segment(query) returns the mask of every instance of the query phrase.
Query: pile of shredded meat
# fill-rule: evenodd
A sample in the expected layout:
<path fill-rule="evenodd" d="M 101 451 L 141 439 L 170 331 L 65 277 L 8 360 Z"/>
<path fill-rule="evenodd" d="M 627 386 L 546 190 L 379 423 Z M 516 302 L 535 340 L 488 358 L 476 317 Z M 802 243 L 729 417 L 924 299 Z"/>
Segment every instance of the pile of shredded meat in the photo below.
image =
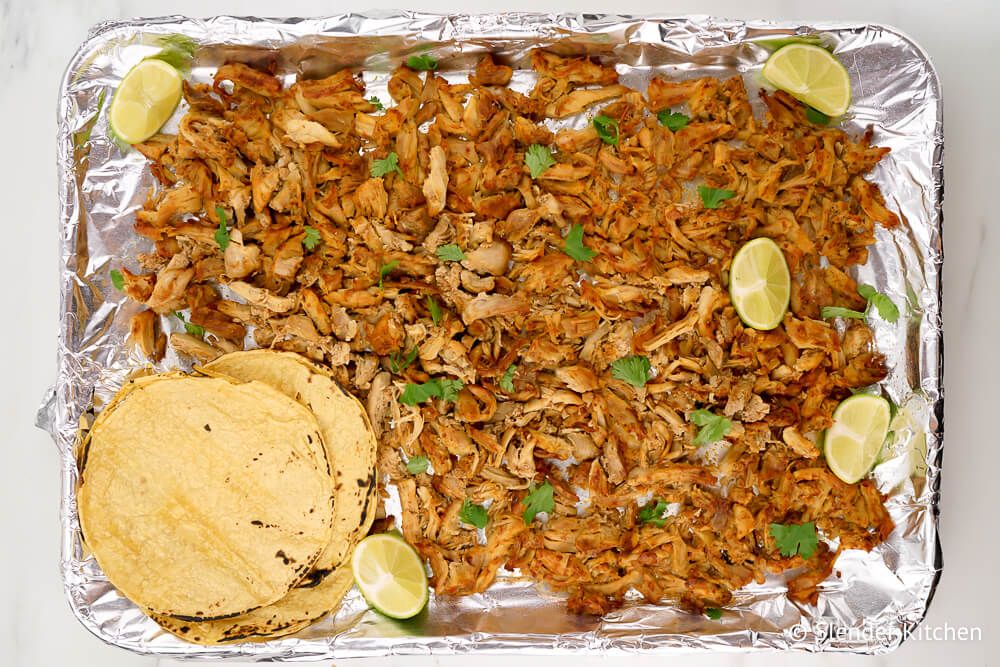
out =
<path fill-rule="evenodd" d="M 136 217 L 135 228 L 156 250 L 138 257 L 139 273 L 123 271 L 126 293 L 148 308 L 133 320 L 133 340 L 152 358 L 163 354 L 162 316 L 190 308 L 188 332 L 169 334 L 172 347 L 203 362 L 247 344 L 296 351 L 333 368 L 340 382 L 365 401 L 380 439 L 379 473 L 397 486 L 403 511 L 396 524 L 430 565 L 438 595 L 481 592 L 507 567 L 566 594 L 572 612 L 602 614 L 637 595 L 651 602 L 673 600 L 692 611 L 725 605 L 739 587 L 797 567 L 788 584 L 791 599 L 813 603 L 840 550 L 874 548 L 894 527 L 872 480 L 846 485 L 830 472 L 815 445 L 839 400 L 887 375 L 867 324 L 853 319 L 842 332 L 820 317 L 820 306 L 865 307 L 848 268 L 866 262 L 876 225 L 897 226 L 878 189 L 863 178 L 888 150 L 808 122 L 803 105 L 782 93 L 762 94 L 766 118 L 755 118 L 741 78 L 653 79 L 644 93 L 620 84 L 613 64 L 537 51 L 531 56 L 536 85 L 526 94 L 509 87 L 513 70 L 485 56 L 464 84 L 401 67 L 392 74 L 385 111 L 375 109 L 360 74 L 347 70 L 286 86 L 271 73 L 233 62 L 218 68 L 213 85 L 185 84 L 186 111 L 176 136 L 158 135 L 139 146 L 160 184 Z M 774 239 L 783 250 L 794 280 L 790 309 L 779 328 L 762 332 L 744 326 L 729 302 L 728 269 L 739 246 L 761 235 Z M 813 521 L 824 537 L 812 558 L 782 556 L 768 525 Z M 439 378 L 463 383 L 454 401 L 434 397 L 412 406 L 398 401 L 405 386 Z M 699 446 L 690 414 L 701 407 L 730 418 L 732 427 L 722 442 Z M 639 387 L 613 377 L 610 364 L 631 354 L 649 358 L 653 379 Z M 604 142 L 593 125 L 562 129 L 552 120 L 599 113 L 618 122 L 618 144 Z M 530 489 L 547 481 L 554 489 L 554 510 L 526 524 L 524 500 Z M 524 156 L 533 143 L 550 149 L 556 163 L 533 179 Z M 572 225 L 581 225 L 593 259 L 579 262 L 563 250 Z M 705 208 L 693 190 L 699 183 L 736 193 L 716 209 Z M 465 500 L 486 506 L 489 522 L 482 533 L 459 518 Z M 657 120 L 661 110 L 684 110 L 691 123 L 673 132 Z M 662 521 L 640 522 L 639 509 L 656 499 L 671 508 Z M 410 473 L 405 462 L 419 455 L 431 463 L 426 472 Z M 440 259 L 437 250 L 457 244 L 465 259 Z"/>

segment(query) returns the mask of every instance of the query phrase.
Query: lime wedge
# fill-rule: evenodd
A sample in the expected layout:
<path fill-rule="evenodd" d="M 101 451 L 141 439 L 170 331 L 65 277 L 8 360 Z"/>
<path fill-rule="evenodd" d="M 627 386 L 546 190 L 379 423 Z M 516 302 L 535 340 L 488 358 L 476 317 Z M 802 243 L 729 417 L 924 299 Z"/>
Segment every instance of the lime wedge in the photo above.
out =
<path fill-rule="evenodd" d="M 772 239 L 762 237 L 749 241 L 741 247 L 734 257 L 730 272 L 730 296 L 737 313 L 746 325 L 759 330 L 772 330 L 780 324 L 787 309 L 790 297 L 790 274 L 782 251 Z"/>
<path fill-rule="evenodd" d="M 826 432 L 824 442 L 825 455 L 828 465 L 835 475 L 846 483 L 853 484 L 867 475 L 875 464 L 888 434 L 891 416 L 890 404 L 884 398 L 869 394 L 857 394 L 842 401 L 833 414 L 834 423 Z"/>
<path fill-rule="evenodd" d="M 851 87 L 848 72 L 837 58 L 821 47 L 810 44 L 794 43 L 778 49 L 768 59 L 763 69 L 763 77 L 770 83 L 808 105 L 829 116 L 839 116 L 847 112 L 851 99 Z"/>
<path fill-rule="evenodd" d="M 157 132 L 171 116 L 181 97 L 182 87 L 182 77 L 176 69 L 162 60 L 150 59 L 141 62 L 130 70 L 121 82 L 110 105 L 109 114 L 110 127 L 117 137 L 130 144 L 142 142 Z"/>
<path fill-rule="evenodd" d="M 428 585 L 423 561 L 412 547 L 398 536 L 387 534 L 378 534 L 367 537 L 357 545 L 352 558 L 352 568 L 355 581 L 368 603 L 378 611 L 391 618 L 404 619 L 413 617 L 423 609 L 428 599 Z"/>

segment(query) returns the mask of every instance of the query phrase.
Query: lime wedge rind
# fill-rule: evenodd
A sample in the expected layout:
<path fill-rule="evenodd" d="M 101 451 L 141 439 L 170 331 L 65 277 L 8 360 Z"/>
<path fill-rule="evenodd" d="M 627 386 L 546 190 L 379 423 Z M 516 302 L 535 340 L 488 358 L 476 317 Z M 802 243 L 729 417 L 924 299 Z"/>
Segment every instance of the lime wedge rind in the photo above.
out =
<path fill-rule="evenodd" d="M 891 411 L 888 401 L 881 397 L 869 394 L 858 394 L 842 401 L 833 414 L 834 423 L 824 434 L 824 452 L 827 463 L 833 473 L 845 483 L 853 484 L 867 476 L 877 463 L 884 449 L 891 420 Z"/>
<path fill-rule="evenodd" d="M 396 619 L 406 619 L 417 615 L 426 605 L 429 595 L 426 574 L 423 561 L 410 545 L 396 535 L 380 534 L 367 537 L 358 544 L 352 557 L 352 570 L 359 589 L 369 605 L 384 615 Z"/>
<path fill-rule="evenodd" d="M 734 256 L 730 272 L 730 297 L 736 312 L 747 326 L 760 330 L 770 330 L 776 328 L 782 321 L 790 300 L 791 288 L 790 274 L 782 251 L 772 239 L 761 237 L 745 243 Z"/>
<path fill-rule="evenodd" d="M 793 43 L 776 50 L 767 60 L 762 71 L 763 79 L 775 87 L 783 90 L 802 102 L 831 117 L 838 117 L 846 113 L 851 101 L 851 87 L 849 74 L 841 62 L 825 49 L 811 44 Z"/>

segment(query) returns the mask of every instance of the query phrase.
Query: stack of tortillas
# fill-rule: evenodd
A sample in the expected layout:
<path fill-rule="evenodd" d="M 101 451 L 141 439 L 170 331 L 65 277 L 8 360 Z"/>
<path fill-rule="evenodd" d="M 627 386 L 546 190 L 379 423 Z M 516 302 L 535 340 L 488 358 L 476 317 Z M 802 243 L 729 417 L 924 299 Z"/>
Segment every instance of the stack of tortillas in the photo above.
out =
<path fill-rule="evenodd" d="M 271 638 L 293 633 L 333 612 L 353 583 L 349 555 L 370 528 L 376 510 L 375 439 L 363 407 L 319 367 L 295 353 L 257 350 L 227 354 L 191 375 L 176 373 L 148 376 L 129 381 L 100 414 L 84 440 L 78 501 L 83 539 L 114 586 L 169 631 L 191 642 L 209 644 Z"/>

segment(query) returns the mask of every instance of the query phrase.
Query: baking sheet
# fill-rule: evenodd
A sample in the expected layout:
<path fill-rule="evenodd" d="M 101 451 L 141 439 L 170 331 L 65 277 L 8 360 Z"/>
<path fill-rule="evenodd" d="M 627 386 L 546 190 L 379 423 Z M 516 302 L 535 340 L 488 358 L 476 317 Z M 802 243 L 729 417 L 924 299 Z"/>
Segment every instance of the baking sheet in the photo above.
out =
<path fill-rule="evenodd" d="M 176 17 L 110 22 L 96 26 L 67 67 L 59 99 L 60 315 L 58 379 L 38 414 L 38 424 L 52 434 L 62 458 L 62 573 L 70 605 L 83 624 L 103 640 L 141 653 L 208 658 L 302 660 L 403 654 L 500 653 L 739 651 L 763 648 L 881 653 L 898 646 L 924 617 L 942 567 L 937 525 L 943 428 L 941 287 L 942 105 L 939 81 L 925 53 L 905 35 L 884 26 L 857 24 L 781 24 L 721 20 L 707 17 L 639 18 L 599 15 L 502 14 L 478 16 L 390 12 L 289 20 L 223 17 L 199 20 Z M 850 71 L 855 98 L 845 128 L 855 134 L 873 125 L 875 143 L 893 149 L 873 173 L 890 206 L 907 219 L 896 231 L 879 228 L 869 263 L 855 273 L 905 307 L 897 325 L 873 321 L 877 343 L 892 370 L 883 387 L 899 407 L 892 437 L 875 475 L 898 529 L 872 553 L 849 551 L 841 555 L 814 608 L 787 601 L 781 576 L 740 590 L 719 622 L 636 601 L 600 619 L 567 615 L 562 600 L 529 582 L 504 578 L 483 594 L 459 598 L 433 598 L 425 614 L 401 623 L 371 613 L 355 590 L 338 614 L 289 638 L 265 643 L 212 647 L 190 645 L 166 633 L 114 590 L 81 545 L 75 498 L 76 468 L 73 445 L 81 414 L 114 393 L 130 370 L 145 364 L 125 346 L 129 320 L 138 307 L 111 286 L 109 271 L 147 248 L 132 230 L 132 218 L 154 181 L 141 154 L 123 150 L 108 133 L 105 104 L 130 66 L 157 51 L 156 37 L 178 33 L 194 38 L 200 46 L 191 75 L 207 81 L 218 64 L 230 58 L 250 63 L 276 58 L 280 72 L 316 78 L 346 66 L 364 70 L 370 93 L 384 96 L 389 71 L 409 54 L 428 52 L 439 60 L 445 77 L 462 80 L 483 51 L 526 69 L 529 49 L 541 47 L 614 59 L 623 82 L 640 89 L 655 73 L 678 77 L 743 75 L 752 94 L 759 86 L 759 72 L 769 52 L 758 42 L 792 34 L 821 33 Z M 516 73 L 514 87 L 530 88 L 532 73 Z M 171 352 L 160 366 L 168 368 L 186 365 Z"/>

